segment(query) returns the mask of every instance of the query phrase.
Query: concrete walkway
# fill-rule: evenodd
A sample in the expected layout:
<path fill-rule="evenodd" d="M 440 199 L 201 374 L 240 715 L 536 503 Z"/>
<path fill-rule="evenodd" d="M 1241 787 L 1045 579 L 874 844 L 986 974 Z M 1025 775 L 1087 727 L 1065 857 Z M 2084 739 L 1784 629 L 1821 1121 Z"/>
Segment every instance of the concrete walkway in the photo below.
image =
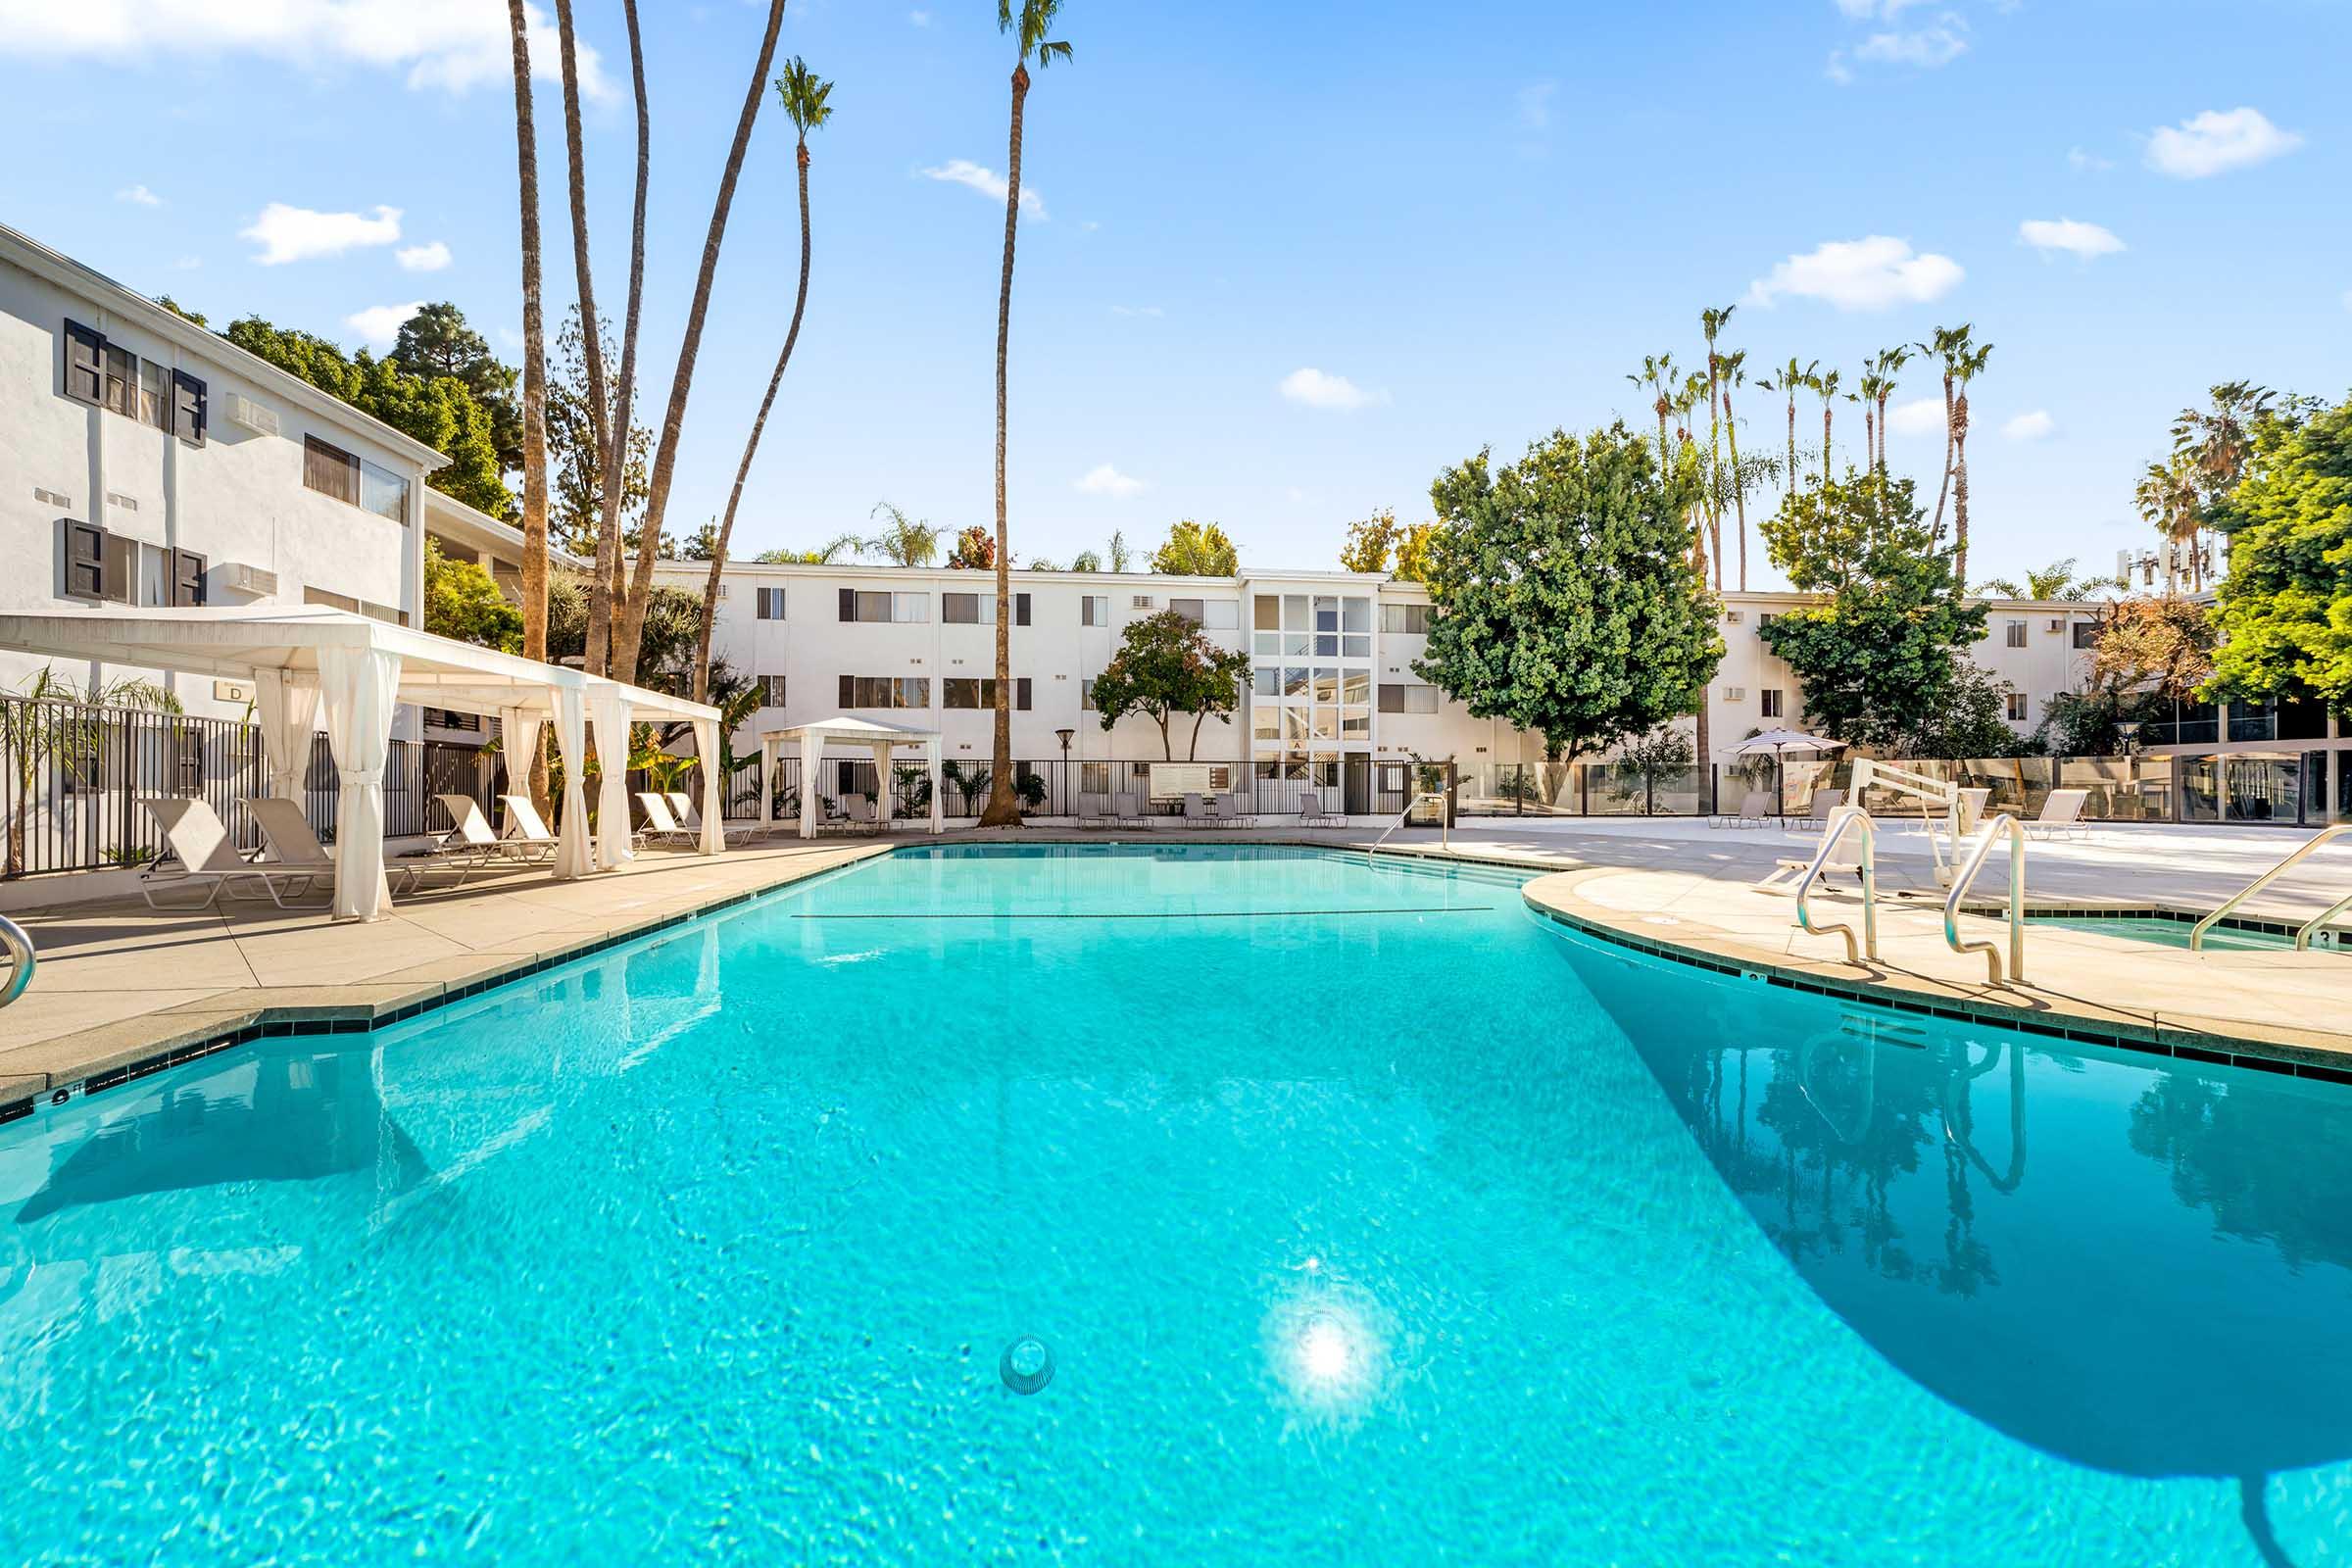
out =
<path fill-rule="evenodd" d="M 390 920 L 356 926 L 246 900 L 204 913 L 156 913 L 134 899 L 60 906 L 22 916 L 42 956 L 34 986 L 0 1017 L 0 1112 L 25 1099 L 213 1046 L 243 1031 L 296 1025 L 359 1028 L 898 846 L 946 842 L 1171 839 L 1366 848 L 1382 835 L 1379 823 L 1339 830 L 1079 832 L 1043 827 L 929 838 L 777 840 L 710 857 L 651 851 L 621 871 L 560 884 L 540 870 L 514 870 L 400 900 Z M 1886 903 L 1879 964 L 1845 965 L 1838 939 L 1795 932 L 1791 901 L 1749 887 L 1782 858 L 1807 854 L 1815 836 L 1802 830 L 1713 829 L 1688 819 L 1528 819 L 1466 820 L 1444 849 L 1434 829 L 1395 833 L 1387 848 L 1576 874 L 1532 885 L 1543 901 L 1575 920 L 1688 953 L 1867 991 L 1874 987 L 2020 1018 L 2068 1016 L 2166 1040 L 2274 1051 L 2294 1059 L 2352 1059 L 2352 959 L 2329 954 L 2179 952 L 2102 934 L 2036 929 L 2029 940 L 2029 988 L 1987 988 L 1983 957 L 1956 955 L 1942 944 L 1939 906 Z M 2207 909 L 2306 839 L 2289 829 L 2108 827 L 2082 840 L 2031 846 L 2029 895 L 2034 901 Z M 2305 917 L 2352 887 L 2352 842 L 2325 850 L 2247 913 Z M 1880 840 L 1881 889 L 1935 892 L 1928 843 L 1916 828 L 1886 822 Z M 1999 892 L 2006 868 L 1997 854 L 1982 879 L 1986 893 Z M 1820 918 L 1851 919 L 1853 900 L 1834 896 Z M 1998 936 L 1998 922 L 1970 917 L 1968 936 Z"/>

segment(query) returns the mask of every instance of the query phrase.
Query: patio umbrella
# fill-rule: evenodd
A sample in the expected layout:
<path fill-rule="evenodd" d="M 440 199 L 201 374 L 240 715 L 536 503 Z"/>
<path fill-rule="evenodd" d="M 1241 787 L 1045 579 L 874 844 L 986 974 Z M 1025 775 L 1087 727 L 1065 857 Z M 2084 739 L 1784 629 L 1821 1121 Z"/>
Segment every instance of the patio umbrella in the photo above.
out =
<path fill-rule="evenodd" d="M 1785 728 L 1779 728 L 1761 732 L 1744 740 L 1733 749 L 1735 755 L 1770 752 L 1776 759 L 1776 815 L 1785 815 L 1785 753 L 1790 749 L 1815 752 L 1844 749 L 1847 743 Z"/>

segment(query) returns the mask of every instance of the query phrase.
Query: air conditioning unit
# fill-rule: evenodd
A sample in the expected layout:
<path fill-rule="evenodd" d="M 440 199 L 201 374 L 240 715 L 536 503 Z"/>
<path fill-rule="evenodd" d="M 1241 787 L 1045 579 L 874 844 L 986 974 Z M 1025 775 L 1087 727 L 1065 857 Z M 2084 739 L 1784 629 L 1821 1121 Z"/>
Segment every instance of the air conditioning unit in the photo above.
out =
<path fill-rule="evenodd" d="M 1740 687 L 1730 687 L 1725 690 L 1725 700 L 1731 702 L 1741 702 L 1745 700 L 1746 694 L 1745 689 Z"/>
<path fill-rule="evenodd" d="M 224 398 L 224 413 L 228 421 L 259 435 L 275 436 L 280 432 L 279 420 L 274 411 L 240 394 L 230 393 Z"/>
<path fill-rule="evenodd" d="M 1153 598 L 1150 595 L 1134 595 L 1131 601 L 1131 607 L 1135 609 L 1148 610 L 1153 607 Z"/>
<path fill-rule="evenodd" d="M 271 596 L 279 590 L 279 579 L 276 571 L 239 563 L 224 563 L 214 569 L 214 579 L 218 588 L 259 596 Z"/>
<path fill-rule="evenodd" d="M 2053 617 L 2047 621 L 2047 630 L 2052 633 L 2063 633 L 2066 623 L 2062 617 Z"/>
<path fill-rule="evenodd" d="M 1735 625 L 1741 624 L 1743 620 L 1743 612 L 1734 610 L 1725 612 L 1724 618 L 1725 623 Z"/>

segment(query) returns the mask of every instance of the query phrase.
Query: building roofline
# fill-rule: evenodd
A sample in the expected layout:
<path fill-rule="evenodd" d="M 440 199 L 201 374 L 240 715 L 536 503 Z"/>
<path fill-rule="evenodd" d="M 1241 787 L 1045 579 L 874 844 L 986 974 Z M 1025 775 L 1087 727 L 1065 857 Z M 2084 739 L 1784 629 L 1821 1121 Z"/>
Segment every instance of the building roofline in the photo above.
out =
<path fill-rule="evenodd" d="M 426 525 L 432 527 L 435 513 L 512 547 L 519 558 L 525 537 L 520 529 L 494 517 L 456 498 L 426 485 L 425 490 Z M 585 569 L 591 563 L 554 545 L 551 540 L 549 551 L 551 560 L 575 568 Z"/>
<path fill-rule="evenodd" d="M 1232 576 L 1180 575 L 1146 572 L 1082 572 L 1012 567 L 1011 577 L 1035 583 L 1076 583 L 1113 587 L 1125 584 L 1158 584 L 1237 591 L 1253 582 L 1314 582 L 1372 589 L 1395 584 L 1397 580 L 1368 573 L 1247 569 Z M 785 577 L 853 577 L 894 582 L 921 576 L 989 581 L 995 575 L 990 568 L 911 567 L 866 563 L 812 564 L 805 563 L 763 563 L 748 560 L 729 560 L 724 568 L 726 573 Z M 666 559 L 656 564 L 656 570 L 704 576 L 710 567 L 708 562 Z M 1420 589 L 1418 582 L 1401 585 Z"/>
<path fill-rule="evenodd" d="M 101 303 L 181 348 L 222 362 L 224 368 L 325 417 L 360 427 L 370 439 L 430 471 L 448 465 L 448 456 L 243 349 L 209 328 L 200 327 L 82 263 L 54 250 L 6 224 L 0 224 L 0 256 L 65 289 L 100 297 Z"/>

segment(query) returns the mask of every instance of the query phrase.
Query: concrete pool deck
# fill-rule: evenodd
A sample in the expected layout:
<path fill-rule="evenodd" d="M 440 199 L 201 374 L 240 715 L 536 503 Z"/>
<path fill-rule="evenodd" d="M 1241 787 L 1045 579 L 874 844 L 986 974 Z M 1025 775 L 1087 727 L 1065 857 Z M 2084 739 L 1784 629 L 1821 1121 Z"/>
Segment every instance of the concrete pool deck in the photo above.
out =
<path fill-rule="evenodd" d="M 204 912 L 155 912 L 134 899 L 54 905 L 20 916 L 41 953 L 34 986 L 0 1015 L 0 1113 L 74 1085 L 99 1086 L 244 1034 L 298 1026 L 360 1029 L 888 850 L 932 843 L 1169 840 L 1366 848 L 1382 835 L 1379 823 L 1337 829 L 1079 831 L 1039 827 L 1005 833 L 771 841 L 710 857 L 651 851 L 617 872 L 558 884 L 542 870 L 514 870 L 396 901 L 392 919 L 360 926 L 248 900 Z M 1988 988 L 1982 956 L 1952 953 L 1941 939 L 1940 903 L 1882 902 L 1880 963 L 1845 964 L 1840 941 L 1794 931 L 1792 900 L 1750 888 L 1782 857 L 1805 854 L 1814 836 L 1801 830 L 1712 830 L 1686 819 L 1507 819 L 1465 820 L 1445 849 L 1432 829 L 1396 833 L 1388 849 L 1560 873 L 1529 885 L 1532 901 L 1572 922 L 1685 956 L 1882 1001 L 1941 1007 L 2034 1027 L 2077 1026 L 2153 1049 L 2352 1068 L 2352 959 L 2334 955 L 2233 951 L 2194 955 L 2101 933 L 2036 928 L 2028 939 L 2028 986 Z M 2208 909 L 2303 841 L 2292 829 L 2095 828 L 2086 840 L 2031 846 L 2029 899 L 2035 903 Z M 2323 853 L 2245 913 L 2306 916 L 2352 887 L 2352 846 Z M 1916 830 L 1886 822 L 1879 844 L 1882 889 L 1933 889 L 1927 842 Z M 1823 923 L 1859 915 L 1851 894 L 1819 900 Z M 2000 921 L 1970 915 L 1964 936 L 1999 939 Z M 1997 893 L 2006 871 L 1997 854 L 1979 886 Z"/>

